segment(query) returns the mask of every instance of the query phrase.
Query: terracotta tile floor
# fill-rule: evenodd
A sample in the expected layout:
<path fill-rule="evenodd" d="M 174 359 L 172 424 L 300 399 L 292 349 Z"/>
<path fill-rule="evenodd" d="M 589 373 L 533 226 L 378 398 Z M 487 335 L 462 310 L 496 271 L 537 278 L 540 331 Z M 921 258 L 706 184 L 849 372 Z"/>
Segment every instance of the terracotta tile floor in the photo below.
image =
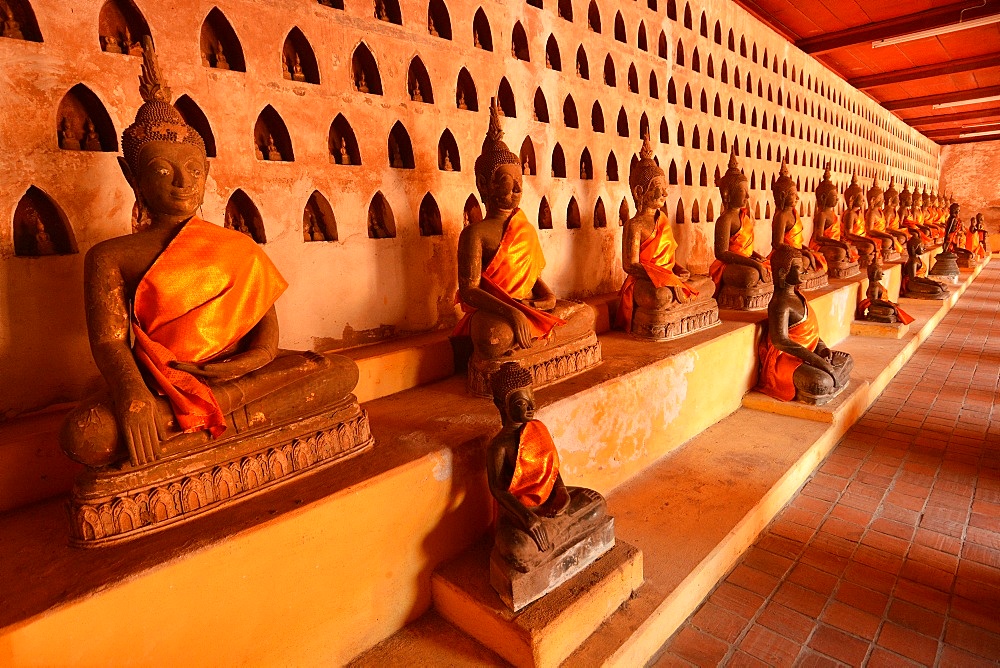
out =
<path fill-rule="evenodd" d="M 929 338 L 729 574 L 664 647 L 656 666 L 834 666 L 997 666 L 1000 662 L 1000 400 L 997 396 L 1000 361 L 1000 261 L 989 265 Z"/>

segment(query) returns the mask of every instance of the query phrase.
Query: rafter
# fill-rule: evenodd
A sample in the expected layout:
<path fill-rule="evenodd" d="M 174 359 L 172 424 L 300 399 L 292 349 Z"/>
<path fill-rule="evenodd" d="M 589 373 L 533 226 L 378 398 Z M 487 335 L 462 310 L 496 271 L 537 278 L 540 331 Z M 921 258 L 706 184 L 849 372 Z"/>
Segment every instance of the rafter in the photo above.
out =
<path fill-rule="evenodd" d="M 965 133 L 986 132 L 1000 130 L 1000 122 L 992 124 L 978 126 L 974 128 L 964 127 L 956 127 L 925 131 L 921 133 L 927 137 L 932 139 L 945 138 L 958 138 L 961 134 Z"/>
<path fill-rule="evenodd" d="M 914 108 L 975 99 L 1000 95 L 1000 85 L 953 92 L 905 99 L 885 101 L 881 103 L 884 108 L 891 111 Z"/>
<path fill-rule="evenodd" d="M 886 85 L 966 72 L 1000 65 L 1000 54 L 993 53 L 985 55 L 949 61 L 905 69 L 898 70 L 849 79 L 848 83 L 859 89 L 866 89 Z"/>
<path fill-rule="evenodd" d="M 949 114 L 935 115 L 901 119 L 906 123 L 914 127 L 920 127 L 945 123 L 992 118 L 1000 116 L 1000 107 L 985 109 L 968 111 Z"/>

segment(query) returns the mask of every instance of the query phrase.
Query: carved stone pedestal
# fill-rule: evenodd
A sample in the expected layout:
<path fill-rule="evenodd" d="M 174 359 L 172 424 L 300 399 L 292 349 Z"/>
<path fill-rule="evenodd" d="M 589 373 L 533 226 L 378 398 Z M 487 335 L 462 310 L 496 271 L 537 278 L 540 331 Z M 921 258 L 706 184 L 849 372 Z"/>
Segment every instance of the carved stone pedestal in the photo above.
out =
<path fill-rule="evenodd" d="M 232 504 L 261 491 L 364 452 L 374 445 L 366 412 L 361 409 L 354 395 L 349 395 L 342 402 L 319 413 L 283 425 L 209 442 L 208 448 L 138 467 L 125 464 L 115 467 L 87 470 L 76 481 L 69 504 L 72 544 L 82 547 L 93 547 L 128 541 Z"/>
<path fill-rule="evenodd" d="M 631 334 L 637 337 L 657 341 L 671 340 L 719 324 L 719 307 L 715 298 L 693 302 L 686 305 L 664 310 L 658 310 L 636 307 L 633 313 Z"/>
<path fill-rule="evenodd" d="M 894 250 L 885 254 L 883 251 L 882 258 L 884 263 L 897 263 L 901 261 L 901 255 L 898 251 Z"/>
<path fill-rule="evenodd" d="M 800 276 L 801 282 L 798 288 L 803 291 L 815 290 L 825 287 L 829 284 L 826 271 L 815 270 L 810 272 L 803 272 Z"/>
<path fill-rule="evenodd" d="M 762 282 L 753 287 L 743 288 L 724 285 L 716 295 L 717 304 L 720 309 L 751 311 L 765 310 L 773 294 L 773 283 L 766 283 Z"/>
<path fill-rule="evenodd" d="M 959 272 L 958 259 L 956 253 L 946 252 L 942 252 L 936 256 L 934 264 L 928 272 L 928 278 L 942 282 L 954 284 L 958 283 Z"/>
<path fill-rule="evenodd" d="M 827 274 L 828 278 L 839 279 L 848 279 L 860 275 L 859 263 L 856 261 L 845 262 L 845 261 L 828 261 L 828 269 Z"/>
<path fill-rule="evenodd" d="M 971 254 L 962 254 L 957 256 L 957 264 L 959 268 L 966 269 L 974 269 L 983 263 L 986 259 L 980 259 Z"/>
<path fill-rule="evenodd" d="M 909 331 L 909 324 L 905 324 L 898 322 L 888 323 L 863 320 L 854 320 L 851 325 L 851 336 L 864 336 L 881 338 L 898 339 L 902 338 Z"/>

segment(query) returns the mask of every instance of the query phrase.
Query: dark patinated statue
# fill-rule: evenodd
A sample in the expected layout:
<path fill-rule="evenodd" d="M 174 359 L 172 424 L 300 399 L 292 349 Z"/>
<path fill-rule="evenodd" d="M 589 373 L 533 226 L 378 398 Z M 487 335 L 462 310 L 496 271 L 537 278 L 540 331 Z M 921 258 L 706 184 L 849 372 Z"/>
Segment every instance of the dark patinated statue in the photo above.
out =
<path fill-rule="evenodd" d="M 872 262 L 877 251 L 877 244 L 866 236 L 865 217 L 863 210 L 865 195 L 863 188 L 858 184 L 856 175 L 852 175 L 852 180 L 844 195 L 846 206 L 843 216 L 843 228 L 845 236 L 858 250 L 860 267 L 865 268 Z"/>
<path fill-rule="evenodd" d="M 147 37 L 140 91 L 144 100 L 133 124 L 123 132 L 121 165 L 149 225 L 140 232 L 103 241 L 87 252 L 84 275 L 88 332 L 94 357 L 108 389 L 80 404 L 67 418 L 60 438 L 67 455 L 89 467 L 75 487 L 71 513 L 75 538 L 82 543 L 110 542 L 168 525 L 316 464 L 333 460 L 371 445 L 366 418 L 351 393 L 359 378 L 356 364 L 345 357 L 278 350 L 278 320 L 273 304 L 288 285 L 262 250 L 245 235 L 202 221 L 195 214 L 202 203 L 208 169 L 204 141 L 170 104 L 170 93 L 159 72 L 151 42 Z"/>
<path fill-rule="evenodd" d="M 822 254 L 807 247 L 803 227 L 798 210 L 799 199 L 796 185 L 790 176 L 787 163 L 783 160 L 779 176 L 771 187 L 776 208 L 772 223 L 772 255 L 784 246 L 799 250 L 802 265 L 800 279 L 802 290 L 820 289 L 828 284 L 826 260 Z"/>
<path fill-rule="evenodd" d="M 898 242 L 897 249 L 902 259 L 905 259 L 906 249 L 906 245 L 909 235 L 901 226 L 902 220 L 900 214 L 900 195 L 895 186 L 894 177 L 890 179 L 890 184 L 884 194 L 886 227 L 885 231 L 893 236 Z"/>
<path fill-rule="evenodd" d="M 902 268 L 902 275 L 900 291 L 900 296 L 908 298 L 942 300 L 949 296 L 949 292 L 946 287 L 939 282 L 920 276 L 924 265 L 921 256 L 925 251 L 919 234 L 913 234 L 907 242 L 908 252 L 908 257 Z"/>
<path fill-rule="evenodd" d="M 858 320 L 891 324 L 895 323 L 908 324 L 913 321 L 912 317 L 888 299 L 888 293 L 882 283 L 884 276 L 881 258 L 877 257 L 868 267 L 868 287 L 866 291 L 866 298 L 859 303 L 855 316 Z"/>
<path fill-rule="evenodd" d="M 951 282 L 957 282 L 959 274 L 958 256 L 954 248 L 958 236 L 960 224 L 960 207 L 958 203 L 952 203 L 949 210 L 949 214 L 944 226 L 944 231 L 942 239 L 942 251 L 936 257 L 933 265 L 928 272 L 928 276 Z"/>
<path fill-rule="evenodd" d="M 802 270 L 802 251 L 783 244 L 772 255 L 771 259 L 775 285 L 775 292 L 769 305 L 767 327 L 759 345 L 759 377 L 757 389 L 768 395 L 784 401 L 794 400 L 820 405 L 830 401 L 847 387 L 853 365 L 852 357 L 845 352 L 830 350 L 820 337 L 818 320 L 799 290 Z"/>
<path fill-rule="evenodd" d="M 606 502 L 600 494 L 590 489 L 566 486 L 560 473 L 558 452 L 545 425 L 534 418 L 535 401 L 529 372 L 514 362 L 505 362 L 491 377 L 491 387 L 494 401 L 502 419 L 502 429 L 491 441 L 487 455 L 487 477 L 490 490 L 497 503 L 498 511 L 490 569 L 490 583 L 508 606 L 516 611 L 559 586 L 614 546 L 613 518 L 607 515 Z"/>
<path fill-rule="evenodd" d="M 813 231 L 810 248 L 823 254 L 827 260 L 829 278 L 851 278 L 859 274 L 858 255 L 857 249 L 845 240 L 842 221 L 835 210 L 840 197 L 837 187 L 831 178 L 829 162 L 825 167 L 823 178 L 815 189 L 816 203 L 816 210 L 813 220 Z"/>
<path fill-rule="evenodd" d="M 865 236 L 872 240 L 880 250 L 881 259 L 887 262 L 895 262 L 899 259 L 902 245 L 893 235 L 888 232 L 885 211 L 885 201 L 884 192 L 877 183 L 879 179 L 875 178 L 867 193 L 867 202 L 868 206 L 865 216 Z"/>

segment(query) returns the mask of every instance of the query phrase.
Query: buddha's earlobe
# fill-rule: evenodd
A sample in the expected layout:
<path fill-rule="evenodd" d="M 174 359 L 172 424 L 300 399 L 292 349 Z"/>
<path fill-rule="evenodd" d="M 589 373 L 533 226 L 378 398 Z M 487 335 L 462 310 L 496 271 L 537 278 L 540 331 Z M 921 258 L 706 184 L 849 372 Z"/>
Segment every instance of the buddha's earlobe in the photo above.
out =
<path fill-rule="evenodd" d="M 118 161 L 119 165 L 126 180 L 132 189 L 138 194 L 138 185 L 127 162 L 123 157 L 119 156 Z"/>

